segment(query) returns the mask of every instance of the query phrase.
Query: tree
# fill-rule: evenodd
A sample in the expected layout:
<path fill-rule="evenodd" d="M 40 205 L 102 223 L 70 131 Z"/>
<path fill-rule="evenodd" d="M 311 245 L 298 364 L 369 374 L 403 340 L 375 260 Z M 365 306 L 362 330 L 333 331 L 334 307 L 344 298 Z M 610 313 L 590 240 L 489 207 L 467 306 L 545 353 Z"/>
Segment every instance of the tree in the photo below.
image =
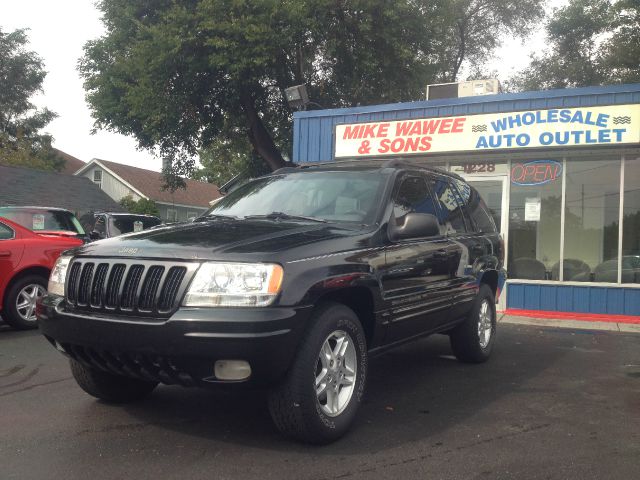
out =
<path fill-rule="evenodd" d="M 57 115 L 46 108 L 38 110 L 31 101 L 31 97 L 42 90 L 42 84 L 46 75 L 42 61 L 35 52 L 26 50 L 28 40 L 25 30 L 20 29 L 9 33 L 0 32 L 0 162 L 11 165 L 16 165 L 49 170 L 61 170 L 65 161 L 51 148 L 52 136 L 39 133 Z"/>
<path fill-rule="evenodd" d="M 441 80 L 445 82 L 454 82 L 458 79 L 463 63 L 467 62 L 470 70 L 478 72 L 482 69 L 484 63 L 501 43 L 501 38 L 507 34 L 517 37 L 526 37 L 544 16 L 543 1 L 483 0 L 450 0 L 449 5 L 449 21 L 444 23 L 444 41 Z"/>
<path fill-rule="evenodd" d="M 137 201 L 133 199 L 131 195 L 127 195 L 120 200 L 120 205 L 126 209 L 129 213 L 136 214 L 143 214 L 150 215 L 159 216 L 159 212 L 158 208 L 156 204 L 153 200 L 142 198 Z"/>
<path fill-rule="evenodd" d="M 218 186 L 222 186 L 238 174 L 251 178 L 267 174 L 269 170 L 265 163 L 253 154 L 246 136 L 237 136 L 230 139 L 215 140 L 205 149 L 199 152 L 199 162 L 201 167 L 192 174 L 192 178 L 214 184 Z"/>
<path fill-rule="evenodd" d="M 100 0 L 106 35 L 88 43 L 79 66 L 96 126 L 135 136 L 141 148 L 157 149 L 162 156 L 173 159 L 172 175 L 187 175 L 194 166 L 194 156 L 229 143 L 235 147 L 242 145 L 239 138 L 247 138 L 241 153 L 246 158 L 260 157 L 272 169 L 286 165 L 291 145 L 291 113 L 284 96 L 284 88 L 306 82 L 311 97 L 325 108 L 422 99 L 427 82 L 455 79 L 463 62 L 479 63 L 498 42 L 498 36 L 506 29 L 522 32 L 542 15 L 541 0 L 433 0 L 183 0 Z"/>
<path fill-rule="evenodd" d="M 636 0 L 572 0 L 567 6 L 556 10 L 546 27 L 549 48 L 540 54 L 532 56 L 530 65 L 509 82 L 511 88 L 523 90 L 560 88 L 640 81 L 640 3 Z"/>

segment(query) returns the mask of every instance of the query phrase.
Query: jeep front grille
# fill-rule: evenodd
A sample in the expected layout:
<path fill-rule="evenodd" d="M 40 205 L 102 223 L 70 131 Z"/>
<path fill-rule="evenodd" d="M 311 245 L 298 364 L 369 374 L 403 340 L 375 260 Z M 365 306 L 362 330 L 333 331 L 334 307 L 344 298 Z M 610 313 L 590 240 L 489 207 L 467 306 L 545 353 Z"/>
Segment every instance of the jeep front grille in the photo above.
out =
<path fill-rule="evenodd" d="M 106 312 L 132 316 L 154 316 L 167 317 L 175 311 L 198 264 L 117 259 L 78 258 L 73 260 L 68 272 L 66 283 L 66 301 L 69 308 L 87 311 Z"/>

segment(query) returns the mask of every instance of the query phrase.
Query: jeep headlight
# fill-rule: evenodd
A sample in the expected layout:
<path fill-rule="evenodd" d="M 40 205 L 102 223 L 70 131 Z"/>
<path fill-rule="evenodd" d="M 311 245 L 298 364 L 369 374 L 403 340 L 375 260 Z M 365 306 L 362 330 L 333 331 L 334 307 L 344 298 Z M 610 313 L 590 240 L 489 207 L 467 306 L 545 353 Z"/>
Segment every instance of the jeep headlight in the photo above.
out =
<path fill-rule="evenodd" d="M 221 263 L 213 262 L 208 262 L 201 265 L 191 282 L 183 302 L 184 306 L 200 307 L 225 306 L 266 306 L 272 303 L 280 291 L 284 271 L 280 265 L 274 264 Z"/>
<path fill-rule="evenodd" d="M 71 256 L 66 256 L 62 255 L 56 261 L 50 275 L 47 289 L 49 293 L 61 296 L 65 296 L 65 283 L 68 266 L 72 258 Z"/>

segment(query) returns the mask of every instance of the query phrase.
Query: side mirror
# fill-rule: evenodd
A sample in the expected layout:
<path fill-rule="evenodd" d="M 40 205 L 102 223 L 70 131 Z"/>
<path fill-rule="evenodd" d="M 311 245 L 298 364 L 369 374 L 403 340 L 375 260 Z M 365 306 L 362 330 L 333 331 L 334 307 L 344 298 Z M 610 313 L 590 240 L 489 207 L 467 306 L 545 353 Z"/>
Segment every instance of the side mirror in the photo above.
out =
<path fill-rule="evenodd" d="M 410 213 L 404 216 L 404 223 L 401 225 L 392 225 L 390 231 L 390 235 L 393 240 L 428 237 L 436 236 L 440 235 L 440 227 L 437 217 L 431 214 L 417 213 Z"/>

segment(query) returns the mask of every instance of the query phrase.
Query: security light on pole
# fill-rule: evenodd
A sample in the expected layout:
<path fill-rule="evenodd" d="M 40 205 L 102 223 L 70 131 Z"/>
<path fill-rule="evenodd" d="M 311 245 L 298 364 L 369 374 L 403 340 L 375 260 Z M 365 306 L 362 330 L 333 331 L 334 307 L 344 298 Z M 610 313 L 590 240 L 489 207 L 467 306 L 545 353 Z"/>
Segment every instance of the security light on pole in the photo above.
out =
<path fill-rule="evenodd" d="M 309 98 L 305 84 L 289 87 L 285 89 L 285 96 L 287 100 L 288 104 L 291 108 L 303 108 L 310 103 Z"/>

